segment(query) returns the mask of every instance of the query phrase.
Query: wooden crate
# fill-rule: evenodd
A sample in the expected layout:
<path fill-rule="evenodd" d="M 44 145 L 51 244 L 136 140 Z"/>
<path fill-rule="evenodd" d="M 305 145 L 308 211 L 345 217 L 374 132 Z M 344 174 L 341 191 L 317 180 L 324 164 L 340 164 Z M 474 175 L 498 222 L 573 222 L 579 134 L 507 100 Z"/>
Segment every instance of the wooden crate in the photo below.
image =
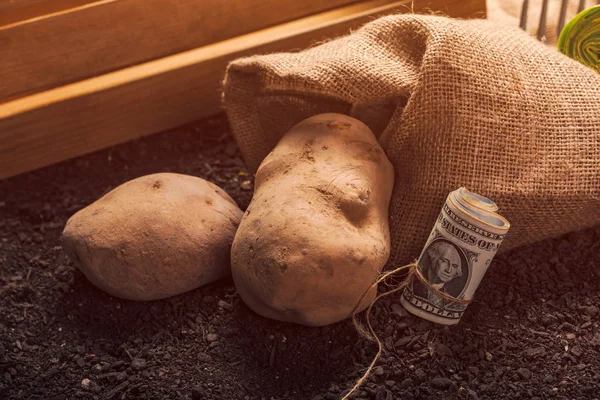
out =
<path fill-rule="evenodd" d="M 440 11 L 454 17 L 484 17 L 486 0 L 406 0 L 402 1 L 382 0 L 361 1 L 337 0 L 199 0 L 107 0 L 100 1 L 69 0 L 0 0 L 0 11 L 5 10 L 4 25 L 0 27 L 0 77 L 0 178 L 4 178 L 189 122 L 220 111 L 220 84 L 227 63 L 235 58 L 249 54 L 300 49 L 318 41 L 344 34 L 378 16 L 390 13 L 413 11 Z M 29 19 L 16 20 L 18 16 Z"/>

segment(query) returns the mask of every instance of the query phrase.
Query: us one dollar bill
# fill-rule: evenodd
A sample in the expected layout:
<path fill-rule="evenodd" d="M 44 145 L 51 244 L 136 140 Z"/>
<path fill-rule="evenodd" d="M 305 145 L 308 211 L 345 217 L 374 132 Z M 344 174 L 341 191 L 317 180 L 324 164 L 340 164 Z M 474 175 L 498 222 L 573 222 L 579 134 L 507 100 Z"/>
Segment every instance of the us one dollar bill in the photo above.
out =
<path fill-rule="evenodd" d="M 417 262 L 417 269 L 426 284 L 414 274 L 408 283 L 401 297 L 401 304 L 411 313 L 436 323 L 450 325 L 458 323 L 510 227 L 509 221 L 496 213 L 497 209 L 495 202 L 461 187 L 449 194 L 429 237 Z"/>

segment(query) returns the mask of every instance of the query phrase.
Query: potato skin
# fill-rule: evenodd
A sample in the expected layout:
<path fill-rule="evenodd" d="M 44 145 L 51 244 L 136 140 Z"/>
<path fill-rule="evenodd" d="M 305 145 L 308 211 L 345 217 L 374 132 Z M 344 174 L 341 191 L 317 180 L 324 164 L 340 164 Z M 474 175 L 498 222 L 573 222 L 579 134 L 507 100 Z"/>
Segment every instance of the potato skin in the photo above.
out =
<path fill-rule="evenodd" d="M 152 300 L 169 297 L 188 291 L 226 276 L 230 273 L 230 247 L 243 213 L 231 198 L 219 187 L 200 178 L 172 173 L 159 173 L 138 178 L 122 184 L 92 204 L 78 212 L 69 219 L 64 230 L 62 240 L 64 251 L 93 284 L 112 295 L 131 300 Z"/>
<path fill-rule="evenodd" d="M 290 130 L 261 164 L 256 175 L 254 196 L 240 224 L 232 246 L 232 273 L 238 292 L 247 305 L 257 313 L 270 318 L 313 326 L 323 326 L 349 317 L 360 298 L 378 276 L 389 256 L 390 242 L 388 219 L 388 208 L 394 181 L 393 167 L 369 128 L 358 120 L 339 114 L 321 114 L 302 121 Z M 376 294 L 376 288 L 366 296 L 359 309 L 364 309 Z"/>

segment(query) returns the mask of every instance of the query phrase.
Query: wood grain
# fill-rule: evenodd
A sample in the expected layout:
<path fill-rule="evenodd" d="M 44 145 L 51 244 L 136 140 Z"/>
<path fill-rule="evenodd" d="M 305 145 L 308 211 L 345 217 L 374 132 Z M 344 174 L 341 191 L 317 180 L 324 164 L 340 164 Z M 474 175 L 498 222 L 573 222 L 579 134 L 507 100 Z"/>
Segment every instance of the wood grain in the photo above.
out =
<path fill-rule="evenodd" d="M 97 0 L 0 0 L 0 26 L 35 18 L 62 11 L 82 5 L 96 2 Z"/>
<path fill-rule="evenodd" d="M 346 33 L 377 16 L 393 12 L 408 11 L 409 0 L 389 4 L 384 0 L 374 0 L 332 10 L 164 58 L 19 99 L 0 105 L 0 174 L 0 178 L 4 178 L 176 126 L 219 112 L 220 108 L 220 86 L 225 67 L 230 60 L 245 55 L 303 48 L 314 42 Z M 485 0 L 455 1 L 432 0 L 415 7 L 415 11 L 443 9 L 452 16 L 467 17 L 480 14 L 485 8 Z"/>
<path fill-rule="evenodd" d="M 223 40 L 357 1 L 350 0 L 175 0 L 104 0 L 94 2 L 50 15 L 0 27 L 0 47 L 2 54 L 0 61 L 0 102 L 70 83 L 83 79 Z"/>

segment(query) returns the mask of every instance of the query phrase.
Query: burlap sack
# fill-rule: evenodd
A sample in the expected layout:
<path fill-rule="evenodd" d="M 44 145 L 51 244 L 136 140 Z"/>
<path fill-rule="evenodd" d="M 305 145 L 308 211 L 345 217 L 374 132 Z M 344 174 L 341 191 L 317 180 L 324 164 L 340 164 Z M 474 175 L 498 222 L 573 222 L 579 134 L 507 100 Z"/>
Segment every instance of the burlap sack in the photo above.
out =
<path fill-rule="evenodd" d="M 395 15 L 373 21 L 350 35 L 298 53 L 255 56 L 234 61 L 228 68 L 224 84 L 224 103 L 234 135 L 250 169 L 254 170 L 287 130 L 310 115 L 326 112 L 348 113 L 364 121 L 375 131 L 395 168 L 396 182 L 390 209 L 392 241 L 391 262 L 397 265 L 411 261 L 418 256 L 449 192 L 462 186 L 493 199 L 512 225 L 502 251 L 600 223 L 600 75 L 517 30 L 482 20 L 464 21 L 431 16 Z"/>

